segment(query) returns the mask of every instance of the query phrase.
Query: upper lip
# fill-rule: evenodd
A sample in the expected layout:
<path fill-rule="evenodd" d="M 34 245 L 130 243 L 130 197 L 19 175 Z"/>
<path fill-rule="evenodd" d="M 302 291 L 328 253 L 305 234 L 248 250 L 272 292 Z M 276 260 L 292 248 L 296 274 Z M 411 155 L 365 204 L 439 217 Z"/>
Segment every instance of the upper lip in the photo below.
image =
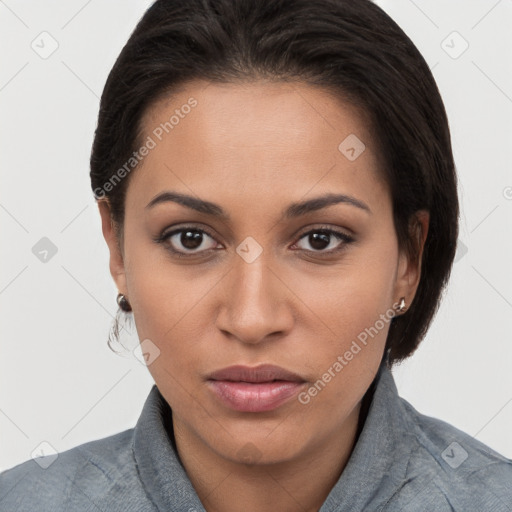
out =
<path fill-rule="evenodd" d="M 298 382 L 304 382 L 303 378 L 296 374 L 280 367 L 269 364 L 264 364 L 255 367 L 251 367 L 240 365 L 231 366 L 215 371 L 209 375 L 209 380 L 218 380 L 239 382 L 240 381 L 253 383 L 270 382 L 274 380 Z"/>

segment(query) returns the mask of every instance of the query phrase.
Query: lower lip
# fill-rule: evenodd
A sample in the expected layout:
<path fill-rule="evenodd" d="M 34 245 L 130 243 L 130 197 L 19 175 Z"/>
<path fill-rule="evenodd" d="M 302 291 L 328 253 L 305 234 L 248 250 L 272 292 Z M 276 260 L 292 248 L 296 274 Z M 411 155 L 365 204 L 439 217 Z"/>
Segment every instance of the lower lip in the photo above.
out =
<path fill-rule="evenodd" d="M 282 405 L 296 395 L 303 386 L 304 382 L 279 381 L 256 383 L 210 380 L 208 383 L 210 388 L 223 403 L 234 410 L 248 412 L 261 412 L 273 410 Z"/>

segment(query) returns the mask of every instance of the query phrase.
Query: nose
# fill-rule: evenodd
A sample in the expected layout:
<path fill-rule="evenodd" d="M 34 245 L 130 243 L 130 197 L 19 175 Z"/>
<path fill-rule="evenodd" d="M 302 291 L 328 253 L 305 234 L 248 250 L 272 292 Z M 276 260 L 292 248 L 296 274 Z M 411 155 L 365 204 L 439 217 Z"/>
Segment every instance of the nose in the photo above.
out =
<path fill-rule="evenodd" d="M 278 335 L 282 336 L 291 330 L 294 319 L 291 302 L 293 294 L 274 269 L 269 264 L 263 252 L 256 260 L 249 263 L 240 257 L 235 256 L 234 266 L 221 282 L 222 288 L 221 303 L 216 323 L 218 329 L 228 336 L 245 344 L 258 344 L 270 338 L 274 339 Z"/>

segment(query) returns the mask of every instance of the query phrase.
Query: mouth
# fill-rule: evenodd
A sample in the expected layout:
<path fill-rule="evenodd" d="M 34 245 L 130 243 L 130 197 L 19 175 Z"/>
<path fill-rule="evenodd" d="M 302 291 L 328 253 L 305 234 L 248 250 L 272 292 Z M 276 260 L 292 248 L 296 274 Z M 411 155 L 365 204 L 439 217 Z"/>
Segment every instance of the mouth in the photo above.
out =
<path fill-rule="evenodd" d="M 301 390 L 306 382 L 301 376 L 277 366 L 273 365 L 261 365 L 256 367 L 238 366 L 225 368 L 214 372 L 208 377 L 207 383 L 209 388 L 220 401 L 224 405 L 234 410 L 246 412 L 262 412 L 276 409 L 288 401 Z"/>

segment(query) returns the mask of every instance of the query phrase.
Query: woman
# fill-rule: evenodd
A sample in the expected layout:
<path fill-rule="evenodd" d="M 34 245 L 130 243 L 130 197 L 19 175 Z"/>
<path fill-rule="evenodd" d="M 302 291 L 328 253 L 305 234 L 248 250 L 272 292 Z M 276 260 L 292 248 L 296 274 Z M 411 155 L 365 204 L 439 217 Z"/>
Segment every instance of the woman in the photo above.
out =
<path fill-rule="evenodd" d="M 458 229 L 458 204 L 455 169 L 445 109 L 430 70 L 408 36 L 379 8 L 369 1 L 315 0 L 232 0 L 198 1 L 158 0 L 144 15 L 114 65 L 103 92 L 91 158 L 91 186 L 98 203 L 120 310 L 134 318 L 145 361 L 155 382 L 135 428 L 61 453 L 55 461 L 27 462 L 1 474 L 0 510 L 239 511 L 387 511 L 510 510 L 512 506 L 512 462 L 446 422 L 421 415 L 398 395 L 390 368 L 411 355 L 424 337 L 436 311 L 454 259 Z"/>

